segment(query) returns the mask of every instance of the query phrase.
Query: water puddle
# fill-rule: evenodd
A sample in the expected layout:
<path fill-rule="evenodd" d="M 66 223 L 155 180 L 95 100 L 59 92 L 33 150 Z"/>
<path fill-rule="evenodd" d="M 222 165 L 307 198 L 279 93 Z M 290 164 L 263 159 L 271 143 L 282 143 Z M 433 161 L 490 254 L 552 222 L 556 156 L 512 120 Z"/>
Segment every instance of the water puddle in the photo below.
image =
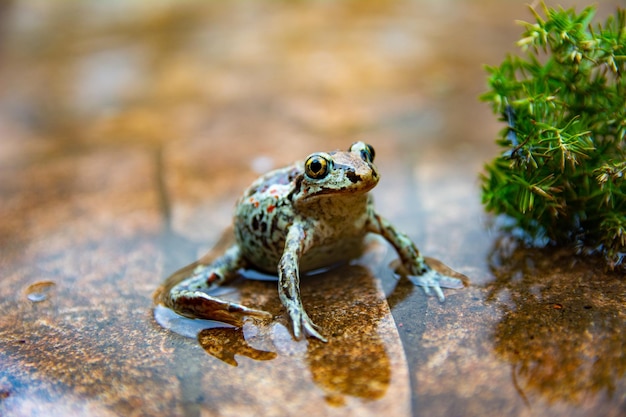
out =
<path fill-rule="evenodd" d="M 229 287 L 228 298 L 270 312 L 274 318 L 268 319 L 246 318 L 240 328 L 209 320 L 187 319 L 159 304 L 154 310 L 155 319 L 162 326 L 183 336 L 195 338 L 207 354 L 230 366 L 218 378 L 237 378 L 238 372 L 245 370 L 246 385 L 256 393 L 271 388 L 276 396 L 286 396 L 285 406 L 297 403 L 306 390 L 309 401 L 321 401 L 331 408 L 349 407 L 359 401 L 368 401 L 368 408 L 382 412 L 392 399 L 387 395 L 391 389 L 403 402 L 392 407 L 405 413 L 407 405 L 408 381 L 407 368 L 398 333 L 379 282 L 365 266 L 344 264 L 328 270 L 319 271 L 303 276 L 301 283 L 303 302 L 312 319 L 328 339 L 328 343 L 309 338 L 294 339 L 289 320 L 283 310 L 277 293 L 275 276 L 244 270 L 245 279 L 238 280 Z M 266 375 L 262 380 L 255 382 L 251 375 Z M 255 393 L 253 401 L 260 401 L 264 398 Z"/>
<path fill-rule="evenodd" d="M 563 249 L 527 249 L 508 245 L 495 248 L 490 264 L 497 279 L 489 286 L 489 300 L 497 300 L 504 315 L 494 330 L 494 349 L 497 355 L 511 363 L 513 382 L 521 397 L 529 404 L 537 394 L 551 402 L 562 401 L 579 406 L 599 395 L 611 397 L 626 375 L 626 311 L 623 304 L 626 291 L 623 274 L 606 272 L 601 259 L 574 256 L 570 251 Z"/>

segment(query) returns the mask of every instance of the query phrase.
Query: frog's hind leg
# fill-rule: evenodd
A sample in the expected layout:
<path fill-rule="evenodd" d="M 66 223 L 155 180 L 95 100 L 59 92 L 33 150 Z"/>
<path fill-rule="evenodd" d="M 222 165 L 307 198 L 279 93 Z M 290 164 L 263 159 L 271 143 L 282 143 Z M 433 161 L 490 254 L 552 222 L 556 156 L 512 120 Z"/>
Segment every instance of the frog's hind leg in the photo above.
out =
<path fill-rule="evenodd" d="M 221 321 L 236 326 L 242 326 L 243 316 L 271 317 L 270 313 L 260 310 L 249 308 L 239 304 L 223 300 L 209 294 L 205 292 L 224 284 L 236 277 L 238 270 L 247 264 L 240 254 L 239 248 L 235 245 L 228 249 L 224 255 L 208 265 L 199 264 L 192 270 L 191 275 L 176 284 L 165 294 L 164 301 L 165 305 L 181 315 L 192 318 L 200 318 Z"/>

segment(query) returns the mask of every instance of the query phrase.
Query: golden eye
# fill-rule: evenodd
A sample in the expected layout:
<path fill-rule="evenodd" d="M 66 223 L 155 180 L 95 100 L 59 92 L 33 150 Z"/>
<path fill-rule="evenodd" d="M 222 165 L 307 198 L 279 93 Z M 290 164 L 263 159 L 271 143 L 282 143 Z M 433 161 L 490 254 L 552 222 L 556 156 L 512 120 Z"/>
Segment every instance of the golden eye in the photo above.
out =
<path fill-rule="evenodd" d="M 329 157 L 319 154 L 314 154 L 307 158 L 305 162 L 305 173 L 309 178 L 314 179 L 321 179 L 325 177 L 330 171 L 332 167 L 332 161 Z"/>

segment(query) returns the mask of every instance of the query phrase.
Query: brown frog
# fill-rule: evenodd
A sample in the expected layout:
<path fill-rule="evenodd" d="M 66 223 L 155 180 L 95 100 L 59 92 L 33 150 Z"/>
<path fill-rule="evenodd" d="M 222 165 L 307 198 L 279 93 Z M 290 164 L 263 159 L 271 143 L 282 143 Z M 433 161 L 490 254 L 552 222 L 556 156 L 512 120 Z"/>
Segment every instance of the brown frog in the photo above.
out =
<path fill-rule="evenodd" d="M 292 320 L 294 336 L 299 339 L 303 333 L 325 341 L 303 307 L 300 294 L 300 271 L 309 271 L 341 261 L 357 258 L 361 255 L 366 234 L 371 233 L 381 235 L 395 248 L 410 279 L 414 284 L 422 286 L 428 295 L 433 289 L 441 301 L 445 299 L 441 287 L 463 288 L 463 281 L 439 273 L 428 266 L 412 241 L 376 212 L 369 192 L 379 182 L 379 174 L 373 162 L 375 154 L 373 147 L 362 142 L 356 142 L 347 151 L 323 152 L 313 153 L 303 162 L 269 172 L 256 180 L 244 193 L 237 203 L 234 221 L 236 243 L 214 262 L 197 266 L 191 275 L 170 289 L 165 298 L 166 305 L 183 316 L 217 320 L 240 326 L 243 316 L 270 317 L 269 313 L 219 299 L 206 292 L 237 276 L 237 271 L 242 268 L 251 268 L 278 274 L 278 291 L 280 299 Z"/>

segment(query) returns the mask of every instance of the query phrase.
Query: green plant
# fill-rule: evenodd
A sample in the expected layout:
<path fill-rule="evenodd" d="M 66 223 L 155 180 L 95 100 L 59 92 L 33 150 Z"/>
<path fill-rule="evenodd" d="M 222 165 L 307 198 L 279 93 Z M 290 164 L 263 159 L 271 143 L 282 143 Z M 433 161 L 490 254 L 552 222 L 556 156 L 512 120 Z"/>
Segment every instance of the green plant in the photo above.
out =
<path fill-rule="evenodd" d="M 509 216 L 530 237 L 544 236 L 555 244 L 571 244 L 603 253 L 611 267 L 619 266 L 626 255 L 626 12 L 620 8 L 602 24 L 591 26 L 596 9 L 590 6 L 578 13 L 573 9 L 552 9 L 541 3 L 544 17 L 531 7 L 536 23 L 521 22 L 525 29 L 518 44 L 524 56 L 508 56 L 499 67 L 487 67 L 490 91 L 481 96 L 482 101 L 490 102 L 495 113 L 502 116 L 507 125 L 501 132 L 496 144 L 504 149 L 499 156 L 485 166 L 485 173 L 481 175 L 483 201 L 488 211 Z"/>

